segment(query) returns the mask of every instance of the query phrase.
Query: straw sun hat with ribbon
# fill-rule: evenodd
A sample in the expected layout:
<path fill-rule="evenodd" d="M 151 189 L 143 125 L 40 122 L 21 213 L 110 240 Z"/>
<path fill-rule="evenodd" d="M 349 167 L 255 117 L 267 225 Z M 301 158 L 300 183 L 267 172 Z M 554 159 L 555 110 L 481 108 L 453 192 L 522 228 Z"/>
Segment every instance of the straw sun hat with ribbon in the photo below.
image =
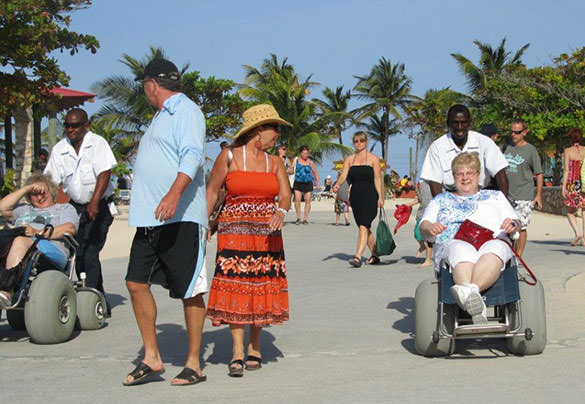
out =
<path fill-rule="evenodd" d="M 267 124 L 278 124 L 292 127 L 293 125 L 281 118 L 273 106 L 268 104 L 259 104 L 261 105 L 256 105 L 246 110 L 243 114 L 244 123 L 241 129 L 236 133 L 235 138 L 236 139 L 252 130 L 253 129 L 259 126 Z"/>

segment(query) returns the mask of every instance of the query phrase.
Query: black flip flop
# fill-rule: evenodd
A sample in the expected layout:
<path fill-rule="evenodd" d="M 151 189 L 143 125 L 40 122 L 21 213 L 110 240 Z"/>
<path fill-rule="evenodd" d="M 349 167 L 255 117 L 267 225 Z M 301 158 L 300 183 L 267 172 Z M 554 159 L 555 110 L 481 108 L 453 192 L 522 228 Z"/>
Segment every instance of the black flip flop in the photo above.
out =
<path fill-rule="evenodd" d="M 375 265 L 380 263 L 380 258 L 374 255 L 373 255 L 365 262 L 370 265 Z"/>
<path fill-rule="evenodd" d="M 143 362 L 140 362 L 132 372 L 127 375 L 133 377 L 133 381 L 129 382 L 123 382 L 123 386 L 132 386 L 147 383 L 154 380 L 158 376 L 162 375 L 165 371 L 164 367 L 161 370 L 155 371 L 149 366 Z"/>
<path fill-rule="evenodd" d="M 228 366 L 229 371 L 228 375 L 231 377 L 242 377 L 244 372 L 244 364 L 243 360 L 240 359 L 236 360 L 232 360 Z M 231 366 L 235 364 L 240 365 L 240 367 L 233 367 Z"/>
<path fill-rule="evenodd" d="M 263 360 L 259 357 L 251 355 L 249 355 L 246 359 L 245 370 L 252 371 L 260 369 L 262 366 L 261 361 Z M 255 364 L 251 365 L 248 365 L 248 362 L 252 362 Z"/>
<path fill-rule="evenodd" d="M 361 259 L 360 257 L 356 256 L 353 257 L 353 258 L 349 260 L 349 264 L 357 268 L 362 266 Z"/>
<path fill-rule="evenodd" d="M 174 379 L 179 379 L 187 381 L 187 383 L 171 383 L 171 386 L 182 386 L 198 384 L 207 380 L 207 376 L 202 374 L 200 375 L 196 373 L 193 369 L 185 367 Z"/>

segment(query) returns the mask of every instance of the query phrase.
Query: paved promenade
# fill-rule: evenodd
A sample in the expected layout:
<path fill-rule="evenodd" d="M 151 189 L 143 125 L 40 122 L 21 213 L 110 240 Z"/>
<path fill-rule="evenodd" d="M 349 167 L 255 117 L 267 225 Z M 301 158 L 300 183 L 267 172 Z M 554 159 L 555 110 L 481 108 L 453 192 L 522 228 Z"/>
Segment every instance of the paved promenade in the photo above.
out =
<path fill-rule="evenodd" d="M 113 308 L 113 316 L 102 330 L 76 333 L 71 341 L 58 345 L 44 346 L 32 344 L 25 333 L 13 331 L 4 318 L 0 322 L 0 395 L 2 403 L 97 403 L 268 402 L 295 403 L 344 402 L 375 403 L 473 403 L 483 401 L 497 402 L 566 403 L 581 402 L 585 394 L 585 247 L 569 247 L 571 235 L 566 218 L 538 213 L 533 218 L 525 257 L 545 286 L 547 302 L 548 344 L 542 356 L 518 357 L 507 354 L 505 341 L 459 342 L 457 354 L 449 358 L 426 359 L 414 353 L 413 330 L 414 291 L 420 281 L 432 276 L 432 270 L 419 268 L 420 259 L 414 257 L 417 245 L 412 236 L 414 222 L 413 218 L 396 234 L 397 250 L 380 265 L 351 269 L 347 262 L 355 252 L 356 225 L 335 227 L 332 201 L 316 203 L 309 225 L 294 226 L 294 214 L 289 214 L 284 236 L 291 301 L 291 321 L 284 325 L 267 328 L 263 334 L 262 349 L 265 363 L 260 371 L 246 373 L 242 379 L 228 378 L 226 365 L 232 356 L 228 327 L 215 328 L 206 322 L 203 338 L 203 355 L 208 382 L 196 386 L 172 387 L 168 383 L 181 369 L 187 349 L 181 304 L 169 298 L 165 290 L 153 287 L 159 305 L 158 318 L 159 341 L 166 370 L 163 381 L 135 387 L 123 387 L 121 382 L 143 351 L 123 278 L 133 229 L 127 227 L 123 216 L 116 219 L 103 255 L 105 282 Z M 209 246 L 207 262 L 212 274 L 215 251 L 215 238 Z M 389 218 L 396 201 L 387 201 Z"/>

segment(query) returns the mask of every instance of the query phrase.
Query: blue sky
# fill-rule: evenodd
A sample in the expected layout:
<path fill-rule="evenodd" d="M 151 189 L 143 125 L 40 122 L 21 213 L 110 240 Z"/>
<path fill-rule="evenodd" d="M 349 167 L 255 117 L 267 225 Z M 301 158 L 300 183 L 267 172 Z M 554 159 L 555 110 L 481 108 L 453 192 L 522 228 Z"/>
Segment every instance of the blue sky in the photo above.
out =
<path fill-rule="evenodd" d="M 178 65 L 189 63 L 204 76 L 214 76 L 242 82 L 244 77 L 243 64 L 258 66 L 271 52 L 288 59 L 302 76 L 312 75 L 313 80 L 321 83 L 310 97 L 320 97 L 323 88 L 342 85 L 349 90 L 355 85 L 354 75 L 365 75 L 381 56 L 406 65 L 406 72 L 413 80 L 413 94 L 421 95 L 430 88 L 450 87 L 465 92 L 464 82 L 450 53 L 462 53 L 476 62 L 479 53 L 472 42 L 476 39 L 496 46 L 503 37 L 507 37 L 507 48 L 515 51 L 526 43 L 532 43 L 522 60 L 529 66 L 548 64 L 553 56 L 584 46 L 585 30 L 582 18 L 585 13 L 585 1 L 478 1 L 384 0 L 340 1 L 324 0 L 269 1 L 259 0 L 237 1 L 137 0 L 97 1 L 88 9 L 73 14 L 72 30 L 95 35 L 102 44 L 96 55 L 84 51 L 72 57 L 64 54 L 58 56 L 62 66 L 71 77 L 70 88 L 88 91 L 93 83 L 112 74 L 129 74 L 119 60 L 124 53 L 141 59 L 151 45 L 163 47 L 171 59 Z M 389 164 L 401 174 L 408 172 L 408 148 L 415 144 L 403 134 L 391 139 Z M 322 177 L 332 173 L 330 163 L 326 162 L 320 170 Z M 94 104 L 85 104 L 89 113 L 96 112 L 100 100 Z M 211 144 L 208 153 L 213 156 L 217 153 L 217 144 Z"/>

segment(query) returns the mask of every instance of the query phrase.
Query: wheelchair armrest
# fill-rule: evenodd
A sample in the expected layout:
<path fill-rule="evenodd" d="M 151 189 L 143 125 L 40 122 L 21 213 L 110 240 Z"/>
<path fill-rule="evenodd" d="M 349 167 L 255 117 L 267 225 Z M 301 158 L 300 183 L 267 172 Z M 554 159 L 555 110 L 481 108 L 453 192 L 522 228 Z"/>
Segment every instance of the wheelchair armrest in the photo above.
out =
<path fill-rule="evenodd" d="M 64 233 L 63 236 L 63 240 L 68 247 L 71 248 L 77 249 L 79 246 L 79 245 L 74 236 L 69 233 Z"/>

